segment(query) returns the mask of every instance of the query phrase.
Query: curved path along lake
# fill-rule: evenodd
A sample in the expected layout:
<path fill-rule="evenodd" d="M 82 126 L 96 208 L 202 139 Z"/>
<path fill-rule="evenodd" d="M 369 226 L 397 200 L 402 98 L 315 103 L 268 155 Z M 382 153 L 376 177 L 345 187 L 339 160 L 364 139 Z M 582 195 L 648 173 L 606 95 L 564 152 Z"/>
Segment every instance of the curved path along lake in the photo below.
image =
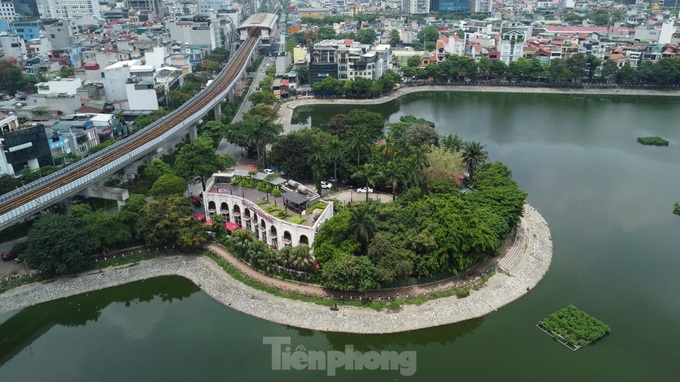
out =
<path fill-rule="evenodd" d="M 491 160 L 503 161 L 551 227 L 554 252 L 550 271 L 531 293 L 483 318 L 430 329 L 390 335 L 358 335 L 327 333 L 291 328 L 254 318 L 225 307 L 184 279 L 174 277 L 149 280 L 0 315 L 0 381 L 84 381 L 153 380 L 316 381 L 326 376 L 328 371 L 273 371 L 271 346 L 262 344 L 265 336 L 291 337 L 291 348 L 301 345 L 308 351 L 344 351 L 346 345 L 353 345 L 355 351 L 416 351 L 417 371 L 412 380 L 441 380 L 675 381 L 680 370 L 675 344 L 680 337 L 680 277 L 680 218 L 672 214 L 673 203 L 680 200 L 680 100 L 670 97 L 642 97 L 459 93 L 423 93 L 408 95 L 388 104 L 365 107 L 383 113 L 391 122 L 408 113 L 435 121 L 440 134 L 454 133 L 485 144 Z M 573 353 L 552 340 L 534 326 L 537 321 L 567 304 L 573 304 L 607 323 L 613 332 L 596 344 Z M 297 111 L 292 122 L 299 126 L 325 124 L 332 115 L 352 108 L 334 105 L 306 107 Z M 390 381 L 406 379 L 397 371 L 337 370 L 337 381 Z M 650 147 L 637 144 L 636 137 L 658 135 L 671 141 L 670 147 Z"/>

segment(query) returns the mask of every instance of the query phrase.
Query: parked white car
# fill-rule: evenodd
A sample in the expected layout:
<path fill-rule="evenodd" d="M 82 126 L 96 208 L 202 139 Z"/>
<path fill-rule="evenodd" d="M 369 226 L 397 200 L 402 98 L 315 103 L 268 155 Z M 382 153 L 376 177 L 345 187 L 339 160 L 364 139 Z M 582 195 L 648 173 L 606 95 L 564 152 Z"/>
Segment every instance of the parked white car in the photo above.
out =
<path fill-rule="evenodd" d="M 263 172 L 268 175 L 274 174 L 274 171 L 271 169 L 264 169 Z"/>
<path fill-rule="evenodd" d="M 324 189 L 331 189 L 332 187 L 332 183 L 325 181 L 321 181 L 321 188 Z"/>
<path fill-rule="evenodd" d="M 358 188 L 356 191 L 359 193 L 373 193 L 373 189 L 369 187 L 364 187 L 362 188 Z"/>

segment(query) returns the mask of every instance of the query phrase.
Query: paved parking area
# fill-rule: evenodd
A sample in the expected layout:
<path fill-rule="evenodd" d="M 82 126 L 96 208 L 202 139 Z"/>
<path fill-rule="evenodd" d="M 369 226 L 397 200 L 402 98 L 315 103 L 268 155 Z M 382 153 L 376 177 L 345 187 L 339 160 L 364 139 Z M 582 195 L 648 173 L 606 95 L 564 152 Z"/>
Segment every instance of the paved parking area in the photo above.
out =
<path fill-rule="evenodd" d="M 324 195 L 324 199 L 334 199 L 338 200 L 344 204 L 351 202 L 362 202 L 366 201 L 366 194 L 356 192 L 356 190 L 350 189 L 345 189 L 337 192 L 331 193 Z M 374 192 L 369 194 L 369 199 L 374 200 L 379 200 L 382 202 L 387 202 L 392 201 L 392 195 L 378 192 Z"/>

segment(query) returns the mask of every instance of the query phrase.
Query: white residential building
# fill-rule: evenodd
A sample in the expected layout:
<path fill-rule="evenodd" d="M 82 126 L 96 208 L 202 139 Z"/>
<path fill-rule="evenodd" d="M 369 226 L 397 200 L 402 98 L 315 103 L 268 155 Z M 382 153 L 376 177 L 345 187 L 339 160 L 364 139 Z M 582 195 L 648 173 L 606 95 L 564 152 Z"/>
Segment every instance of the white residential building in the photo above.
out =
<path fill-rule="evenodd" d="M 41 17 L 41 18 L 62 19 L 69 19 L 77 16 L 90 15 L 94 16 L 98 18 L 101 16 L 98 0 L 37 0 L 38 11 Z"/>
<path fill-rule="evenodd" d="M 24 61 L 27 57 L 27 49 L 24 40 L 20 37 L 9 33 L 5 31 L 0 32 L 0 44 L 4 53 L 4 59 L 10 58 L 14 58 L 20 61 Z"/>
<path fill-rule="evenodd" d="M 61 95 L 72 96 L 77 94 L 77 90 L 82 86 L 82 80 L 78 78 L 57 78 L 57 79 L 46 82 L 36 84 L 37 89 L 39 94 L 46 95 L 50 95 L 54 94 Z"/>
<path fill-rule="evenodd" d="M 389 45 L 378 45 L 374 47 L 351 40 L 324 40 L 314 45 L 311 52 L 310 73 L 310 83 L 314 84 L 329 76 L 342 80 L 352 80 L 356 78 L 364 78 L 372 80 L 376 80 L 392 67 L 392 53 Z"/>
<path fill-rule="evenodd" d="M 520 31 L 512 30 L 502 35 L 498 45 L 500 54 L 500 60 L 509 65 L 511 63 L 518 60 L 519 58 L 523 57 L 524 48 L 525 34 Z"/>
<path fill-rule="evenodd" d="M 127 99 L 126 84 L 131 75 L 131 67 L 140 65 L 141 60 L 129 60 L 115 63 L 106 67 L 102 73 L 102 83 L 104 86 L 106 97 L 108 102 L 113 102 Z"/>
<path fill-rule="evenodd" d="M 165 48 L 156 46 L 150 51 L 148 50 L 144 52 L 144 60 L 147 65 L 151 65 L 157 69 L 162 67 L 166 65 L 166 58 L 167 54 L 165 52 Z"/>
<path fill-rule="evenodd" d="M 14 0 L 0 0 L 0 17 L 5 19 L 9 21 L 13 21 L 17 17 L 15 9 Z"/>
<path fill-rule="evenodd" d="M 402 12 L 406 14 L 426 14 L 430 13 L 430 0 L 402 0 Z"/>
<path fill-rule="evenodd" d="M 136 77 L 132 77 L 126 82 L 125 86 L 129 110 L 157 110 L 159 106 L 157 94 L 155 87 L 154 81 L 149 79 L 144 79 Z"/>

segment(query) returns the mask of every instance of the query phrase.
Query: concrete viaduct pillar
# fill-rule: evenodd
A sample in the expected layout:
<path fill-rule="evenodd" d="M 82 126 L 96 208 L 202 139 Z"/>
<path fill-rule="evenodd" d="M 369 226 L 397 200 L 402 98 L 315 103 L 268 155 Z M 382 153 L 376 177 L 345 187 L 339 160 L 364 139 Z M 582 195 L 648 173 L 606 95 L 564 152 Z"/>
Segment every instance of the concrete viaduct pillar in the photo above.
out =
<path fill-rule="evenodd" d="M 221 107 L 221 103 L 217 103 L 213 109 L 214 118 L 217 122 L 218 121 L 221 119 L 222 113 Z"/>
<path fill-rule="evenodd" d="M 197 136 L 197 129 L 198 123 L 196 123 L 189 126 L 189 136 L 190 142 L 192 142 L 196 140 Z"/>

